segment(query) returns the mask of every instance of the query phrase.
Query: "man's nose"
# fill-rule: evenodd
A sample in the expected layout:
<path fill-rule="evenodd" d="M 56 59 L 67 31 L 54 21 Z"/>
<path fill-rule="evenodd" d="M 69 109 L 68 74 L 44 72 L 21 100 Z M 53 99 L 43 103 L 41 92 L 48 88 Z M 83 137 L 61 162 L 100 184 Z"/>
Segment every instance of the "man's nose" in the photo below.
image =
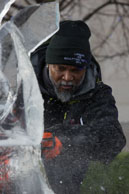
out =
<path fill-rule="evenodd" d="M 72 81 L 73 80 L 73 76 L 71 72 L 67 71 L 65 72 L 64 72 L 63 76 L 63 80 L 68 81 Z"/>

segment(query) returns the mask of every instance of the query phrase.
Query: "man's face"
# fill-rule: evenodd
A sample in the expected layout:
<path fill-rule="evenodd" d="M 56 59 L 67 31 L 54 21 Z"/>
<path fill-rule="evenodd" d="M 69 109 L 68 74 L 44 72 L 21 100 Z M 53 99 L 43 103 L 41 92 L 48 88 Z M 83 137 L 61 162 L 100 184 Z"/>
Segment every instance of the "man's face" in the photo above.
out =
<path fill-rule="evenodd" d="M 84 79 L 86 70 L 84 69 L 86 68 L 81 69 L 74 66 L 64 65 L 57 65 L 49 64 L 48 66 L 49 72 L 49 76 L 51 81 L 53 85 L 58 98 L 63 102 L 69 101 L 72 96 L 72 95 L 78 88 Z"/>

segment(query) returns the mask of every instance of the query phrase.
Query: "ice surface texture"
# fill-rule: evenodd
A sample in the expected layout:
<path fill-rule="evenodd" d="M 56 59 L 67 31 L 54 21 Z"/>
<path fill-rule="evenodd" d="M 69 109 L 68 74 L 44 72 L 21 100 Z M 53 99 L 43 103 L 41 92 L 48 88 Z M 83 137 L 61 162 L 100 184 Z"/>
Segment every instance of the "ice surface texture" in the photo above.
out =
<path fill-rule="evenodd" d="M 28 54 L 49 38 L 58 30 L 59 20 L 58 4 L 56 1 L 51 3 L 39 5 L 29 6 L 23 10 L 11 20 L 2 25 L 0 29 L 0 193 L 7 194 L 5 193 L 14 194 L 33 194 L 37 193 L 42 194 L 54 194 L 48 183 L 41 157 L 40 143 L 42 139 L 44 127 L 43 114 L 44 110 L 42 97 L 39 88 L 36 77 L 31 64 Z M 5 0 L 0 2 L 0 19 L 2 19 L 7 12 L 10 6 L 15 1 L 7 1 Z"/>
<path fill-rule="evenodd" d="M 8 22 L 3 25 L 0 31 L 0 46 L 1 50 L 0 55 L 1 78 L 1 88 L 5 88 L 2 95 L 4 95 L 0 101 L 0 112 L 1 130 L 8 129 L 3 132 L 7 136 L 6 141 L 2 140 L 0 143 L 2 145 L 22 144 L 24 145 L 28 144 L 35 145 L 40 143 L 42 138 L 43 130 L 43 100 L 41 96 L 36 78 L 31 64 L 28 55 L 34 49 L 45 41 L 57 31 L 59 27 L 59 13 L 58 4 L 55 0 L 55 2 L 47 3 L 40 5 L 29 6 L 18 13 L 12 20 Z M 8 143 L 6 142 L 8 138 Z M 15 120 L 15 122 L 11 121 Z M 21 142 L 21 138 L 23 138 Z"/>
<path fill-rule="evenodd" d="M 4 16 L 5 16 L 8 11 L 10 7 L 15 1 L 16 0 L 0 0 L 0 24 L 1 26 L 1 22 Z"/>

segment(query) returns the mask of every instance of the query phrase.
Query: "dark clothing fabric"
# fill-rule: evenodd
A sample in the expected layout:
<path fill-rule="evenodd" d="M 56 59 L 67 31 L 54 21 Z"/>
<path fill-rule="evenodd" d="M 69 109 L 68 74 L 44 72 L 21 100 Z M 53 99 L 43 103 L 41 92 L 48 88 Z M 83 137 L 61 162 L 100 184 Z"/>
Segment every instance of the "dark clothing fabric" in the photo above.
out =
<path fill-rule="evenodd" d="M 63 145 L 63 148 L 60 155 L 53 159 L 49 160 L 43 159 L 45 166 L 48 178 L 53 190 L 57 194 L 80 194 L 79 190 L 88 166 L 89 162 L 92 160 L 97 160 L 101 161 L 105 163 L 109 163 L 121 150 L 124 146 L 126 141 L 124 136 L 122 130 L 121 126 L 118 121 L 118 112 L 116 107 L 114 98 L 112 95 L 112 91 L 110 87 L 104 84 L 101 80 L 101 75 L 100 68 L 98 64 L 92 56 L 92 64 L 87 71 L 86 76 L 83 82 L 78 91 L 74 94 L 72 99 L 68 102 L 64 103 L 57 99 L 56 95 L 54 92 L 53 87 L 50 81 L 45 64 L 43 50 L 45 55 L 46 44 L 40 47 L 36 52 L 32 54 L 31 58 L 37 77 L 39 84 L 44 100 L 44 120 L 45 130 L 49 131 L 59 138 Z"/>

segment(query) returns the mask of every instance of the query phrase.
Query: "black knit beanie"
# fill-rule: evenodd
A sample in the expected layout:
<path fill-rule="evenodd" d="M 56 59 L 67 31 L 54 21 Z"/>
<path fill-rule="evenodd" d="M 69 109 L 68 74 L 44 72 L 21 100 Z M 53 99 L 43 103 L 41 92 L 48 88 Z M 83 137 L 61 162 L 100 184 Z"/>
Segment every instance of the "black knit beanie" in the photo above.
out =
<path fill-rule="evenodd" d="M 91 60 L 91 54 L 89 40 L 91 33 L 89 28 L 84 22 L 79 20 L 77 21 L 71 21 L 67 20 L 69 21 L 64 21 L 60 23 L 60 28 L 58 32 L 52 37 L 46 51 L 46 63 L 49 64 L 59 64 L 70 65 L 79 67 L 83 67 L 90 64 Z"/>

